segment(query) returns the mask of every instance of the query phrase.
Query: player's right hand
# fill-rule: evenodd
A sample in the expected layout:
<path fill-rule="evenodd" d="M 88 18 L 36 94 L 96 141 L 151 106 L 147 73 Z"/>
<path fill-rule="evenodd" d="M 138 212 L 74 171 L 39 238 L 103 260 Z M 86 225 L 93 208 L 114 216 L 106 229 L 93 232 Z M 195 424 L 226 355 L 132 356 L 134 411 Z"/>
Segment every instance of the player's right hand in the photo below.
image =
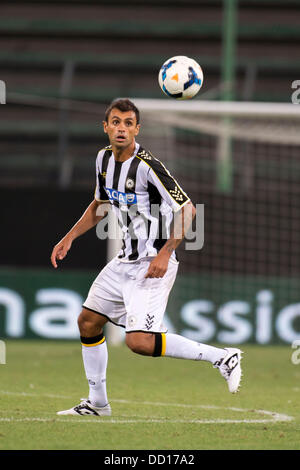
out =
<path fill-rule="evenodd" d="M 57 245 L 55 245 L 52 251 L 51 258 L 51 262 L 54 268 L 58 267 L 56 261 L 64 259 L 71 247 L 72 243 L 72 241 L 67 238 L 63 238 Z"/>

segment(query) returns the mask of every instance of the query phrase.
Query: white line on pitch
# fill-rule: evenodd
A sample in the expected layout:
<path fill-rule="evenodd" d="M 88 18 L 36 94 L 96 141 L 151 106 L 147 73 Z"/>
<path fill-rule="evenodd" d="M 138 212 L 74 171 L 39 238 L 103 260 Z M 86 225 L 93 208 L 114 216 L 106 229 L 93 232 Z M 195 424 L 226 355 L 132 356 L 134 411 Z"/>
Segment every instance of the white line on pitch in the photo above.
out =
<path fill-rule="evenodd" d="M 169 424 L 239 424 L 243 423 L 250 424 L 256 423 L 257 424 L 274 423 L 280 421 L 286 421 L 287 419 L 280 419 L 275 420 L 271 419 L 249 419 L 251 420 L 243 419 L 239 420 L 229 419 L 202 419 L 204 420 L 190 419 L 171 420 L 165 419 L 117 419 L 115 418 L 111 419 L 107 417 L 106 419 L 93 417 L 76 419 L 62 419 L 33 417 L 31 418 L 18 418 L 10 417 L 8 418 L 0 418 L 0 422 L 12 422 L 16 423 L 29 422 L 41 422 L 62 423 L 99 424 L 150 424 L 152 423 Z M 290 418 L 291 418 L 286 416 L 285 418 Z M 281 415 L 282 418 L 285 416 Z"/>
<path fill-rule="evenodd" d="M 111 402 L 140 405 L 161 406 L 169 407 L 172 406 L 184 408 L 226 410 L 238 412 L 250 412 L 270 417 L 267 419 L 243 419 L 239 420 L 233 419 L 195 420 L 172 420 L 157 418 L 150 419 L 144 418 L 132 420 L 116 419 L 99 420 L 93 421 L 88 417 L 88 420 L 81 418 L 75 421 L 74 419 L 70 420 L 56 419 L 56 422 L 76 422 L 81 423 L 86 422 L 93 423 L 102 422 L 115 424 L 138 423 L 182 423 L 209 424 L 242 423 L 273 423 L 293 420 L 293 417 L 275 412 L 264 410 L 250 410 L 233 407 L 224 407 L 212 405 L 201 405 L 158 402 L 149 402 L 147 401 L 139 402 L 121 399 L 112 399 Z M 69 397 L 51 394 L 41 394 L 22 392 L 13 392 L 0 390 L 0 394 L 29 397 L 42 397 L 65 399 Z M 0 418 L 0 422 L 7 421 L 21 422 L 28 421 L 38 421 L 42 422 L 53 421 L 54 418 L 12 418 Z"/>

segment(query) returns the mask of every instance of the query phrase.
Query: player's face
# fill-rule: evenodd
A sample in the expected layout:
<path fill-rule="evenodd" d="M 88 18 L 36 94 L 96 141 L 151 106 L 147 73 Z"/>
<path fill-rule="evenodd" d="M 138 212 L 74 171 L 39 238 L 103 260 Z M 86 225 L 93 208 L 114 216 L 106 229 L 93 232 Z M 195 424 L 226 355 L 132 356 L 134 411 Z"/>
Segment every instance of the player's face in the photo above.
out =
<path fill-rule="evenodd" d="M 121 149 L 122 148 L 126 148 L 131 145 L 134 141 L 139 132 L 140 127 L 137 123 L 136 118 L 134 111 L 121 112 L 119 109 L 113 108 L 110 113 L 108 118 L 108 122 L 103 121 L 104 132 L 108 134 L 109 140 L 111 145 Z"/>

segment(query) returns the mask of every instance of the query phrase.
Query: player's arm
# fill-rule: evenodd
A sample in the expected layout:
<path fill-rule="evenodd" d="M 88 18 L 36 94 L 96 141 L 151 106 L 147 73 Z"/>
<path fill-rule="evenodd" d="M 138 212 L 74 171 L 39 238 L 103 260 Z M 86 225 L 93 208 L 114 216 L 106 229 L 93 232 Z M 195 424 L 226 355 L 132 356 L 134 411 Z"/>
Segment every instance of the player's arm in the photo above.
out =
<path fill-rule="evenodd" d="M 150 154 L 144 160 L 149 168 L 147 175 L 148 182 L 155 186 L 164 200 L 172 209 L 174 213 L 173 223 L 169 239 L 165 243 L 157 255 L 150 264 L 146 277 L 163 277 L 167 270 L 170 257 L 175 249 L 176 249 L 185 237 L 196 214 L 196 210 L 190 199 L 164 165 L 157 159 Z"/>
<path fill-rule="evenodd" d="M 150 264 L 148 271 L 145 277 L 148 278 L 158 278 L 163 277 L 167 270 L 168 266 L 169 260 L 173 252 L 180 244 L 185 237 L 189 229 L 196 214 L 196 210 L 194 206 L 191 201 L 188 201 L 183 207 L 174 214 L 174 219 L 172 228 L 171 233 L 169 238 L 156 256 Z"/>
<path fill-rule="evenodd" d="M 70 230 L 54 247 L 51 256 L 51 262 L 54 268 L 57 268 L 57 260 L 61 260 L 64 259 L 70 249 L 72 244 L 74 240 L 92 228 L 102 219 L 106 216 L 107 212 L 104 204 L 107 204 L 107 201 L 98 201 L 95 198 L 87 208 L 81 217 Z M 99 206 L 103 204 L 103 210 L 99 210 Z"/>

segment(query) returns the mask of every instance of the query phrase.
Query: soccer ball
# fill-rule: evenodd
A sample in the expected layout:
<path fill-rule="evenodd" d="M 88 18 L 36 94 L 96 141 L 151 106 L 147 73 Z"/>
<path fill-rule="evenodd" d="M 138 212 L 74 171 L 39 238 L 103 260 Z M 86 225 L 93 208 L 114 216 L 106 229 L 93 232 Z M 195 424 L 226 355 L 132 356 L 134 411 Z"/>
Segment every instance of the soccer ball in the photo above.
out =
<path fill-rule="evenodd" d="M 185 56 L 176 56 L 167 60 L 162 66 L 159 73 L 158 79 L 160 87 L 165 94 L 170 97 L 181 100 L 193 98 L 199 91 L 203 83 L 203 73 L 199 64 L 194 60 Z"/>

